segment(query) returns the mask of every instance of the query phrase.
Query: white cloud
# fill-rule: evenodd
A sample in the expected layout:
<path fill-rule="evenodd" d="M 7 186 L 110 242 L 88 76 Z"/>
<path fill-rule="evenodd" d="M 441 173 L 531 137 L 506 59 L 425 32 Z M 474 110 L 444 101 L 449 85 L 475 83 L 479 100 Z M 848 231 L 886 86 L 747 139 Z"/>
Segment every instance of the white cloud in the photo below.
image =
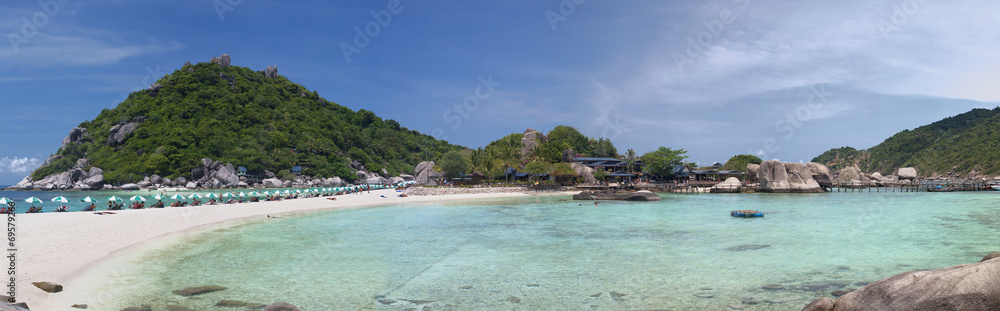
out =
<path fill-rule="evenodd" d="M 36 158 L 30 158 L 26 157 L 20 158 L 16 157 L 12 158 L 4 157 L 0 159 L 0 173 L 17 174 L 26 174 L 35 170 L 43 163 L 43 160 Z"/>

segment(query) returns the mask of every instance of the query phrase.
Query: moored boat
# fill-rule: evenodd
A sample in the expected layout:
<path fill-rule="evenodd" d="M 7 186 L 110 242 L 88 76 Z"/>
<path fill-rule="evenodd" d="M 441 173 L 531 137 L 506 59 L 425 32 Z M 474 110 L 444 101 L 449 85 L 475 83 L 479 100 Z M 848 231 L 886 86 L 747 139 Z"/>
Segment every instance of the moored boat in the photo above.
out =
<path fill-rule="evenodd" d="M 752 210 L 739 210 L 735 211 L 731 211 L 731 216 L 736 217 L 747 218 L 751 218 L 764 217 L 764 213 L 760 211 Z"/>

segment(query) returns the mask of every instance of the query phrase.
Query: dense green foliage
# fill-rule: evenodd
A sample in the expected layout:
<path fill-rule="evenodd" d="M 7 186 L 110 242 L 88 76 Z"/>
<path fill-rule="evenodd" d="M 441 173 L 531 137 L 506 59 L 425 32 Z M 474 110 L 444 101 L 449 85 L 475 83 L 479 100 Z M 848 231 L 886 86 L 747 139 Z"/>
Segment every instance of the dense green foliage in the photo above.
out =
<path fill-rule="evenodd" d="M 383 120 L 368 110 L 355 111 L 320 98 L 318 94 L 290 81 L 284 77 L 268 78 L 262 72 L 243 67 L 221 67 L 215 64 L 201 63 L 182 68 L 158 80 L 162 87 L 155 96 L 144 90 L 133 93 L 115 109 L 104 109 L 96 119 L 79 124 L 89 131 L 80 144 L 74 144 L 59 152 L 64 158 L 34 173 L 33 178 L 37 180 L 49 174 L 67 170 L 80 158 L 87 158 L 93 166 L 102 168 L 109 183 L 133 182 L 153 174 L 174 178 L 188 174 L 204 157 L 248 168 L 251 173 L 278 172 L 299 165 L 303 167 L 303 174 L 320 177 L 339 176 L 348 180 L 357 179 L 349 165 L 353 161 L 360 161 L 368 171 L 379 172 L 384 168 L 392 175 L 411 171 L 420 161 L 437 159 L 444 153 L 462 148 L 406 128 L 393 120 Z M 146 118 L 121 146 L 111 147 L 106 144 L 113 126 L 132 120 L 137 117 Z"/>
<path fill-rule="evenodd" d="M 764 161 L 757 156 L 744 154 L 745 155 L 738 155 L 731 158 L 723 165 L 722 170 L 735 171 L 747 171 L 747 164 L 760 164 Z"/>
<path fill-rule="evenodd" d="M 812 160 L 819 163 L 836 163 L 838 167 L 857 164 L 865 171 L 886 174 L 894 174 L 899 167 L 915 167 L 921 175 L 944 174 L 951 172 L 966 174 L 978 166 L 979 174 L 995 174 L 1000 172 L 1000 108 L 990 110 L 986 109 L 977 109 L 911 130 L 905 130 L 889 138 L 882 143 L 867 150 L 852 152 L 853 148 L 842 148 L 829 151 Z"/>
<path fill-rule="evenodd" d="M 444 155 L 440 161 L 440 167 L 448 178 L 456 178 L 469 172 L 471 165 L 470 160 L 463 154 L 457 151 L 450 151 Z"/>
<path fill-rule="evenodd" d="M 674 167 L 683 164 L 683 161 L 689 157 L 685 155 L 687 152 L 681 148 L 676 150 L 660 146 L 657 150 L 644 154 L 641 158 L 645 166 L 645 172 L 652 175 L 659 176 L 671 176 L 674 172 Z"/>
<path fill-rule="evenodd" d="M 852 147 L 843 147 L 841 148 L 832 149 L 813 159 L 812 162 L 821 163 L 826 165 L 833 171 L 839 170 L 857 163 L 860 159 L 862 155 L 862 152 Z"/>
<path fill-rule="evenodd" d="M 563 125 L 559 125 L 549 132 L 547 136 L 548 141 L 540 145 L 541 153 L 538 158 L 551 162 L 560 162 L 562 157 L 562 151 L 568 148 L 572 148 L 575 153 L 588 157 L 618 158 L 617 150 L 609 139 L 603 138 L 590 138 L 582 134 L 575 128 Z"/>

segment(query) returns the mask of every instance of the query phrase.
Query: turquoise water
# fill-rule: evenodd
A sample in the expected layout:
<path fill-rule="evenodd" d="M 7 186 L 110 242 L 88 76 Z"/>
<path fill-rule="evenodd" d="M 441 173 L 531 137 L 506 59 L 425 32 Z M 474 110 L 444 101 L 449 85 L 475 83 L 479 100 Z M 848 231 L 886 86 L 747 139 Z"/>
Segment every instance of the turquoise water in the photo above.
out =
<path fill-rule="evenodd" d="M 1000 250 L 998 193 L 830 193 L 810 195 L 665 195 L 661 203 L 604 202 L 599 206 L 547 197 L 405 205 L 323 212 L 266 220 L 189 236 L 132 259 L 93 288 L 107 300 L 89 303 L 94 310 L 115 310 L 148 303 L 158 311 L 171 304 L 202 310 L 231 310 L 213 305 L 223 299 L 260 303 L 287 301 L 307 310 L 401 310 L 428 307 L 432 310 L 653 310 L 798 310 L 811 301 L 837 290 L 849 290 L 901 272 L 977 262 L 987 253 Z M 172 289 L 217 284 L 230 289 L 188 298 L 171 294 Z M 729 210 L 756 209 L 770 213 L 762 219 L 740 219 L 729 216 Z"/>

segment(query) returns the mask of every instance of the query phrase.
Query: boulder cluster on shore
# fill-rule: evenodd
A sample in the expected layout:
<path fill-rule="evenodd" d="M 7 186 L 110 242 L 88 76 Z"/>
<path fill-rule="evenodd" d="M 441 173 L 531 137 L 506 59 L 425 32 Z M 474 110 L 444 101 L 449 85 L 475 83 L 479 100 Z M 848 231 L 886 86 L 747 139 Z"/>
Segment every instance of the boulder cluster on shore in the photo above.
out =
<path fill-rule="evenodd" d="M 247 177 L 238 175 L 236 170 L 232 164 L 203 158 L 200 166 L 192 169 L 189 175 L 178 177 L 174 180 L 156 175 L 144 177 L 141 181 L 117 186 L 105 183 L 102 168 L 92 167 L 86 159 L 80 159 L 73 168 L 65 172 L 50 175 L 33 182 L 30 174 L 17 184 L 7 189 L 14 190 L 153 190 L 168 188 L 203 189 L 269 188 L 310 187 L 339 187 L 349 184 L 339 177 L 322 178 L 299 175 L 287 180 L 279 179 L 273 172 L 265 171 L 263 180 L 251 183 Z M 389 178 L 386 169 L 379 173 L 365 171 L 363 166 L 358 166 L 356 184 L 397 184 L 409 181 L 427 183 L 431 175 L 438 173 L 433 170 L 434 162 L 428 161 L 417 165 L 418 176 L 403 174 Z M 56 160 L 58 156 L 49 159 L 46 163 Z M 83 170 L 88 166 L 90 170 Z"/>

